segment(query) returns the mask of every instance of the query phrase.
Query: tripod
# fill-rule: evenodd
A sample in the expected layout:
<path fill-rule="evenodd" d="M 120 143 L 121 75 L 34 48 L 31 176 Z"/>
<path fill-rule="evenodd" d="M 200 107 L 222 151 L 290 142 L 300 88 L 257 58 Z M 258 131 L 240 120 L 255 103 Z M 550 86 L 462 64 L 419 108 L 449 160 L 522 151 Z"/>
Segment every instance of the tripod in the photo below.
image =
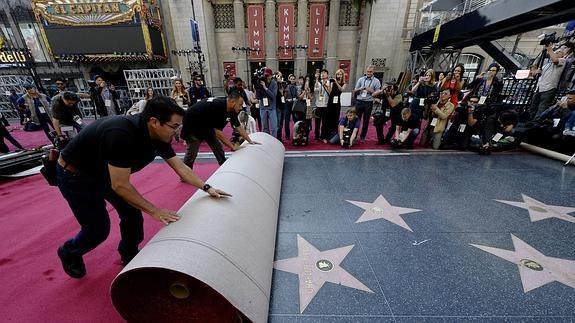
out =
<path fill-rule="evenodd" d="M 575 157 L 575 152 L 568 160 L 564 165 L 565 166 L 567 166 Z"/>

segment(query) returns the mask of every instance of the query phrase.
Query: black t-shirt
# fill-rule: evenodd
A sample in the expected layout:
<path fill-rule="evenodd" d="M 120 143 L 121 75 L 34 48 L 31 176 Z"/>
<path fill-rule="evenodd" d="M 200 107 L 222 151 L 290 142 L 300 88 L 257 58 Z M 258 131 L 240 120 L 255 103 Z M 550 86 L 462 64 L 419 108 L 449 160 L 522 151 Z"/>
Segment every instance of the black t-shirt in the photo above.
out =
<path fill-rule="evenodd" d="M 59 120 L 61 124 L 70 125 L 74 125 L 74 119 L 73 119 L 75 115 L 82 116 L 76 104 L 71 107 L 66 106 L 61 96 L 59 95 L 53 98 L 52 109 L 53 117 Z"/>
<path fill-rule="evenodd" d="M 187 109 L 183 121 L 183 125 L 180 136 L 185 140 L 189 140 L 190 135 L 202 140 L 216 135 L 214 129 L 223 130 L 228 121 L 232 124 L 233 128 L 240 126 L 237 116 L 239 115 L 234 112 L 227 112 L 227 99 L 219 99 L 209 98 L 198 102 L 191 107 Z"/>
<path fill-rule="evenodd" d="M 131 116 L 114 116 L 99 119 L 90 124 L 75 136 L 61 153 L 63 159 L 78 169 L 81 173 L 109 183 L 110 179 L 108 168 L 108 164 L 122 168 L 130 168 L 132 173 L 137 172 L 153 161 L 156 156 L 161 156 L 164 160 L 174 157 L 175 153 L 170 144 L 150 139 L 147 124 L 139 114 Z"/>
<path fill-rule="evenodd" d="M 408 119 L 409 120 L 404 121 L 402 118 L 398 125 L 401 127 L 401 131 L 406 131 L 409 129 L 416 129 L 420 127 L 419 121 L 418 121 L 416 117 L 412 114 Z"/>

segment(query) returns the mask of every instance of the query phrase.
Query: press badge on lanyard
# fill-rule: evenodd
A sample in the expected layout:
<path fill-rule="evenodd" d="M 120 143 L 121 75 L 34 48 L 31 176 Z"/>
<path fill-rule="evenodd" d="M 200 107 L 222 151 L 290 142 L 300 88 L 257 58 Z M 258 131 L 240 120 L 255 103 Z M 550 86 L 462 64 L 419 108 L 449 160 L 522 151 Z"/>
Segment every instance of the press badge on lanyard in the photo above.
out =
<path fill-rule="evenodd" d="M 438 122 L 438 118 L 433 118 L 430 124 L 432 126 L 436 126 L 437 122 Z"/>
<path fill-rule="evenodd" d="M 263 106 L 266 107 L 270 104 L 269 103 L 268 98 L 264 97 L 263 100 Z"/>
<path fill-rule="evenodd" d="M 339 98 L 339 96 L 334 96 L 333 99 L 333 104 L 338 104 Z"/>
<path fill-rule="evenodd" d="M 44 108 L 45 107 L 40 106 L 39 108 L 38 106 L 38 109 L 41 115 L 42 114 L 46 114 L 46 112 Z"/>
<path fill-rule="evenodd" d="M 105 101 L 105 106 L 107 107 L 111 107 L 111 100 L 107 99 Z"/>

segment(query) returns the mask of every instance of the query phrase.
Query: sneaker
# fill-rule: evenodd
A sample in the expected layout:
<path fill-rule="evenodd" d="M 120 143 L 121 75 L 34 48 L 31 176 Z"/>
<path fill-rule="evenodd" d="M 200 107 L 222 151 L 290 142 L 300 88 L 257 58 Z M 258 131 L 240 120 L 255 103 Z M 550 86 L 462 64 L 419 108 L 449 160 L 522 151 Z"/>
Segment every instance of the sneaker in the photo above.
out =
<path fill-rule="evenodd" d="M 59 247 L 57 253 L 61 261 L 64 270 L 70 277 L 78 279 L 83 278 L 86 274 L 86 270 L 85 265 L 83 261 L 82 256 L 67 255 L 64 249 L 64 245 Z"/>

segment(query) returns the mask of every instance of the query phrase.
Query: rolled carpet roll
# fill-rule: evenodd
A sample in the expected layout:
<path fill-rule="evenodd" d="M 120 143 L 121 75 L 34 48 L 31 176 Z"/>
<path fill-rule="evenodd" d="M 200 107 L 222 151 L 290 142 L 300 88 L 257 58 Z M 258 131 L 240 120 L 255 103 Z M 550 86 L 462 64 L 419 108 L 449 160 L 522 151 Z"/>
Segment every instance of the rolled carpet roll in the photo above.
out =
<path fill-rule="evenodd" d="M 130 322 L 228 322 L 243 321 L 266 322 L 268 314 L 283 164 L 285 151 L 283 145 L 273 137 L 264 133 L 257 133 L 249 136 L 263 145 L 249 145 L 233 154 L 207 181 L 211 185 L 233 194 L 231 198 L 214 199 L 199 190 L 179 210 L 180 220 L 161 229 L 128 265 L 118 275 L 112 283 L 111 292 L 113 304 L 124 319 Z"/>

